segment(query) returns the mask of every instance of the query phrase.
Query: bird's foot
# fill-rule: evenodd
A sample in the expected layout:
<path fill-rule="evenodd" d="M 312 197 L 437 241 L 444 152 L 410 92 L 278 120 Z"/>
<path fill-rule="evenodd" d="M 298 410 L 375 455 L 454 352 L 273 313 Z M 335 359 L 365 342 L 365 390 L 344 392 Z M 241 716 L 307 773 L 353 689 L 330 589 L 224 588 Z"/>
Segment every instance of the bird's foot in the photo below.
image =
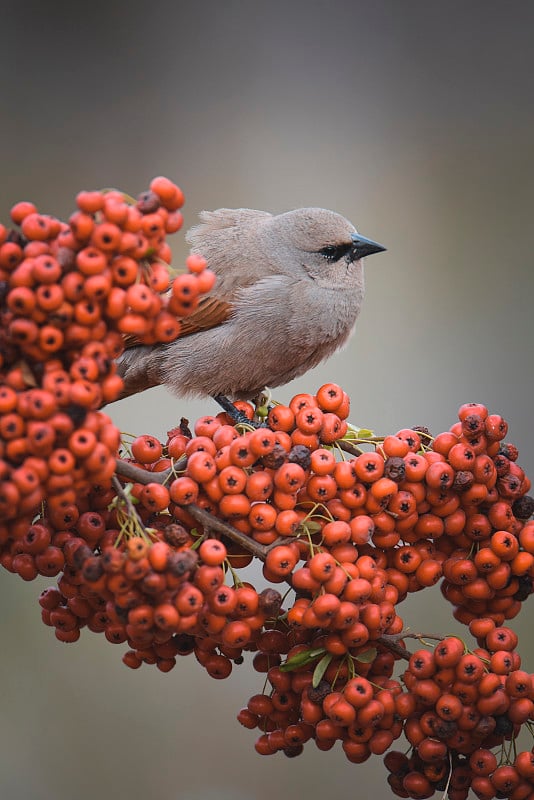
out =
<path fill-rule="evenodd" d="M 254 427 L 258 427 L 256 423 L 249 419 L 243 412 L 236 408 L 229 398 L 222 394 L 213 395 L 213 398 L 232 419 L 237 424 L 245 425 Z"/>

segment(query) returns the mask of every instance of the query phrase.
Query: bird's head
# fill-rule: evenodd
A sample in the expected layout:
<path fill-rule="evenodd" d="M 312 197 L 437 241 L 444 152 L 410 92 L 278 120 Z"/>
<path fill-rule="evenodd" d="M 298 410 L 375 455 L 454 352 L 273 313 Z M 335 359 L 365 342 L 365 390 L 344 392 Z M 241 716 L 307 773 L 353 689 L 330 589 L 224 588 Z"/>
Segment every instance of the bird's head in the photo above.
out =
<path fill-rule="evenodd" d="M 341 286 L 345 287 L 362 279 L 362 265 L 361 260 L 364 256 L 383 251 L 385 247 L 359 234 L 354 226 L 344 217 L 332 211 L 320 208 L 302 208 L 274 216 L 265 222 L 261 230 L 264 243 L 281 265 L 292 265 L 302 270 L 309 278 L 326 287 Z"/>

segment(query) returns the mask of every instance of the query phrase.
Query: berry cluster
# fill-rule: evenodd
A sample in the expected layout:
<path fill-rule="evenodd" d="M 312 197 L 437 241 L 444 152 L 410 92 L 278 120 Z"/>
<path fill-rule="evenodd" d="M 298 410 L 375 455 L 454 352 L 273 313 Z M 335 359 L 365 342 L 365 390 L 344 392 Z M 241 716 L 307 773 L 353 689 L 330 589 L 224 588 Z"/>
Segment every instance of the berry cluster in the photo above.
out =
<path fill-rule="evenodd" d="M 419 650 L 412 654 L 402 680 L 408 691 L 400 696 L 403 709 L 408 712 L 403 730 L 413 749 L 410 758 L 390 751 L 384 760 L 390 772 L 389 783 L 395 793 L 402 797 L 428 797 L 450 784 L 449 798 L 465 798 L 470 787 L 481 800 L 489 800 L 494 797 L 524 798 L 531 796 L 534 773 L 534 754 L 523 752 L 499 763 L 491 748 L 502 747 L 506 740 L 515 740 L 522 725 L 532 718 L 534 711 L 534 676 L 519 668 L 522 660 L 516 651 L 517 637 L 508 627 L 497 627 L 490 618 L 481 618 L 471 622 L 470 631 L 477 636 L 479 647 L 469 653 L 460 639 L 453 637 L 442 638 L 433 651 Z"/>
<path fill-rule="evenodd" d="M 335 458 L 341 442 L 350 452 L 353 432 L 347 430 L 348 398 L 336 385 L 327 383 L 316 395 L 297 395 L 288 406 L 275 406 L 268 415 L 266 427 L 241 433 L 222 416 L 201 418 L 195 425 L 195 436 L 190 438 L 177 428 L 167 443 L 166 459 L 162 459 L 163 446 L 152 437 L 144 437 L 132 453 L 138 464 L 157 470 L 168 468 L 172 458 L 187 458 L 184 474 L 169 482 L 168 490 L 156 483 L 133 488 L 141 503 L 151 510 L 168 508 L 187 526 L 195 523 L 183 506 L 194 502 L 256 541 L 271 548 L 264 565 L 264 576 L 272 582 L 285 580 L 300 559 L 312 554 L 314 544 L 340 562 L 356 562 L 368 546 L 373 559 L 386 573 L 390 596 L 395 604 L 411 592 L 433 585 L 444 575 L 443 595 L 455 605 L 454 616 L 465 625 L 476 616 L 492 615 L 498 625 L 518 614 L 522 601 L 531 593 L 534 559 L 533 522 L 527 522 L 534 509 L 534 500 L 527 495 L 531 483 L 517 463 L 517 447 L 502 442 L 507 430 L 506 421 L 479 405 L 467 404 L 459 410 L 459 422 L 433 440 L 424 430 L 405 429 L 377 441 L 374 449 L 343 460 Z M 294 587 L 312 594 L 321 588 L 320 582 L 311 578 L 307 564 L 294 575 Z M 240 409 L 252 416 L 252 407 L 241 402 Z"/>
<path fill-rule="evenodd" d="M 265 755 L 283 751 L 288 756 L 298 755 L 310 739 L 319 749 L 329 749 L 340 739 L 347 758 L 356 763 L 386 751 L 403 732 L 415 750 L 399 767 L 397 756 L 389 754 L 391 788 L 401 796 L 427 797 L 448 783 L 451 800 L 466 797 L 469 785 L 483 797 L 480 776 L 470 768 L 468 756 L 515 738 L 522 724 L 532 717 L 532 684 L 530 674 L 521 671 L 515 635 L 501 624 L 514 616 L 533 589 L 532 502 L 527 494 L 530 484 L 516 463 L 517 448 L 502 443 L 507 423 L 477 406 L 476 415 L 484 421 L 486 433 L 482 444 L 464 430 L 463 418 L 472 426 L 475 413 L 471 404 L 460 409 L 460 423 L 434 439 L 424 430 L 403 430 L 374 442 L 374 449 L 358 453 L 355 445 L 361 443 L 347 425 L 348 399 L 333 383 L 320 388 L 316 395 L 297 395 L 288 406 L 277 406 L 268 415 L 268 426 L 249 430 L 237 427 L 224 414 L 199 419 L 192 436 L 185 424 L 170 432 L 165 447 L 153 436 L 138 437 L 131 446 L 132 464 L 143 469 L 131 488 L 138 510 L 150 525 L 166 511 L 190 533 L 180 546 L 193 549 L 203 528 L 192 514 L 195 507 L 208 512 L 241 536 L 227 539 L 223 532 L 227 569 L 234 585 L 222 587 L 224 604 L 231 592 L 258 593 L 248 583 L 243 586 L 235 572 L 263 547 L 264 576 L 272 584 L 287 582 L 296 593 L 285 609 L 237 620 L 232 601 L 217 622 L 213 615 L 213 601 L 205 593 L 195 625 L 192 620 L 177 622 L 172 640 L 181 654 L 191 653 L 218 678 L 229 674 L 232 661 L 241 662 L 243 649 L 255 651 L 253 667 L 267 675 L 271 690 L 253 697 L 237 716 L 243 726 L 262 730 L 255 749 Z M 475 568 L 476 576 L 456 584 L 465 587 L 479 575 L 478 564 L 491 550 L 493 568 L 506 574 L 483 606 L 464 595 L 454 611 L 458 621 L 469 622 L 480 647 L 471 654 L 458 639 L 444 639 L 433 653 L 418 650 L 400 681 L 393 678 L 395 662 L 409 657 L 397 605 L 410 593 L 434 584 L 444 576 Z M 159 662 L 155 652 L 130 639 L 133 648 L 124 658 L 131 666 Z M 523 765 L 515 797 L 520 798 L 529 782 Z M 485 538 L 473 533 L 482 516 L 487 518 Z M 471 462 L 471 471 L 455 460 L 460 450 Z M 450 649 L 459 664 L 440 665 Z M 254 412 L 246 403 L 236 404 L 250 418 Z M 448 577 L 443 580 L 445 594 L 452 601 Z M 510 497 L 510 476 L 520 479 Z M 502 769 L 491 783 L 497 793 Z M 184 639 L 179 626 L 192 622 Z M 526 681 L 516 697 L 515 681 Z M 168 479 L 168 488 L 160 482 L 161 473 Z M 452 717 L 462 707 L 461 720 Z M 146 635 L 154 638 L 155 626 Z"/>
<path fill-rule="evenodd" d="M 153 179 L 150 189 L 131 201 L 118 191 L 78 193 L 78 209 L 66 223 L 38 212 L 31 202 L 19 202 L 11 210 L 12 221 L 19 227 L 9 230 L 0 224 L 0 521 L 28 528 L 38 507 L 45 498 L 51 515 L 73 514 L 78 497 L 86 495 L 94 485 L 109 486 L 121 437 L 109 418 L 97 409 L 118 397 L 123 384 L 116 372 L 115 359 L 122 351 L 126 334 L 146 343 L 172 341 L 180 332 L 180 318 L 194 311 L 199 295 L 211 289 L 214 278 L 203 259 L 192 255 L 187 262 L 188 271 L 175 277 L 172 283 L 168 265 L 171 255 L 165 236 L 179 229 L 182 221 L 179 209 L 183 201 L 181 190 L 165 177 Z M 3 524 L 0 535 L 1 544 L 17 537 Z"/>
<path fill-rule="evenodd" d="M 64 546 L 66 566 L 57 588 L 46 589 L 40 596 L 43 623 L 55 628 L 56 637 L 62 641 L 73 642 L 79 638 L 81 628 L 86 626 L 93 632 L 103 633 L 108 641 L 119 644 L 127 641 L 131 649 L 122 658 L 129 668 L 138 668 L 143 663 L 156 665 L 164 673 L 175 667 L 177 656 L 195 653 L 198 660 L 212 677 L 225 678 L 231 673 L 232 660 L 239 659 L 242 649 L 262 628 L 269 614 L 277 613 L 281 597 L 270 589 L 259 596 L 253 587 L 242 584 L 235 588 L 225 585 L 224 564 L 227 550 L 219 539 L 204 539 L 197 550 L 192 548 L 192 538 L 182 526 L 172 523 L 165 526 L 157 540 L 149 543 L 144 536 L 131 536 L 119 548 L 110 543 L 120 536 L 119 531 L 110 529 L 103 533 L 98 549 L 86 538 L 71 536 Z M 94 515 L 93 525 L 104 529 L 101 515 Z"/>
<path fill-rule="evenodd" d="M 271 545 L 280 537 L 292 537 L 300 524 L 308 515 L 303 498 L 305 484 L 307 497 L 322 505 L 338 491 L 331 486 L 333 479 L 330 474 L 336 462 L 335 455 L 321 445 L 332 444 L 347 433 L 348 397 L 331 383 L 321 389 L 329 389 L 339 395 L 335 411 L 327 409 L 334 404 L 323 401 L 320 389 L 316 399 L 310 395 L 296 395 L 289 407 L 277 406 L 268 416 L 268 426 L 239 433 L 234 425 L 225 423 L 225 415 L 201 418 L 195 426 L 195 438 L 188 440 L 181 435 L 173 436 L 168 446 L 176 458 L 183 454 L 188 458 L 184 474 L 169 484 L 170 502 L 179 507 L 189 503 L 196 503 L 218 517 L 230 521 L 234 527 L 260 544 Z M 270 556 L 264 567 L 264 575 L 273 581 L 282 580 L 292 569 L 280 572 Z M 302 416 L 313 417 L 316 432 L 312 433 L 294 417 L 294 410 Z M 241 411 L 251 417 L 254 412 L 248 403 L 237 404 Z M 292 427 L 284 430 L 278 424 L 283 415 L 288 416 Z M 192 522 L 182 512 L 183 521 Z"/>
<path fill-rule="evenodd" d="M 403 797 L 427 797 L 447 786 L 450 800 L 466 798 L 469 786 L 483 799 L 502 793 L 506 778 L 513 800 L 521 800 L 532 789 L 525 752 L 496 766 L 492 749 L 514 739 L 533 714 L 533 676 L 521 670 L 516 637 L 502 622 L 515 616 L 532 589 L 534 553 L 528 480 L 517 465 L 517 449 L 502 441 L 507 425 L 476 406 L 486 429 L 484 451 L 472 454 L 471 471 L 455 460 L 459 451 L 470 454 L 478 444 L 458 426 L 434 439 L 425 429 L 407 429 L 381 439 L 348 426 L 349 397 L 335 384 L 326 384 L 314 395 L 297 395 L 289 405 L 271 408 L 264 427 L 236 425 L 223 413 L 198 419 L 192 435 L 185 420 L 170 432 L 164 445 L 151 435 L 138 436 L 117 466 L 133 480 L 125 486 L 94 487 L 65 514 L 48 507 L 29 527 L 26 520 L 5 523 L 11 537 L 0 556 L 1 564 L 29 579 L 38 574 L 60 574 L 57 586 L 41 593 L 42 618 L 62 642 L 77 641 L 84 626 L 130 648 L 122 660 L 132 669 L 148 663 L 168 672 L 180 656 L 192 654 L 213 678 L 224 678 L 252 650 L 254 670 L 266 674 L 271 690 L 252 697 L 237 717 L 245 727 L 262 731 L 255 745 L 259 754 L 299 755 L 307 741 L 326 751 L 339 740 L 347 758 L 357 764 L 385 752 L 391 790 Z M 444 576 L 445 595 L 454 602 L 450 586 L 462 588 L 454 615 L 469 626 L 479 645 L 470 653 L 456 637 L 441 640 L 435 650 L 409 653 L 398 605 L 410 593 L 432 585 Z M 254 556 L 261 557 L 267 587 L 262 592 L 238 576 Z M 481 577 L 494 592 L 481 606 L 464 590 Z M 388 750 L 403 733 L 413 747 L 410 757 Z M 494 571 L 506 572 L 506 580 L 493 587 L 488 580 Z M 271 584 L 289 583 L 286 603 Z M 482 516 L 488 519 L 484 537 L 473 533 Z M 395 665 L 409 658 L 408 670 L 395 679 Z M 235 404 L 251 420 L 254 411 L 248 403 Z M 474 409 L 465 405 L 459 415 L 473 421 Z M 475 483 L 486 488 L 468 495 Z"/>

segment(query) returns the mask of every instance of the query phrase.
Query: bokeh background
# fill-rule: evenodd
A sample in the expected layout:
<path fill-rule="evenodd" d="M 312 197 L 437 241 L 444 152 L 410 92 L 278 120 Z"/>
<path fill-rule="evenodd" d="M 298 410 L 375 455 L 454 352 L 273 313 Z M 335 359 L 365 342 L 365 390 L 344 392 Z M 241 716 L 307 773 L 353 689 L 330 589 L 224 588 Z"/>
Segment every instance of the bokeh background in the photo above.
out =
<path fill-rule="evenodd" d="M 417 423 L 437 433 L 454 422 L 458 405 L 476 399 L 507 418 L 524 467 L 534 474 L 532 268 L 534 173 L 532 6 L 529 2 L 390 0 L 227 2 L 8 2 L 2 4 L 2 45 L 0 49 L 0 219 L 7 221 L 9 208 L 18 199 L 32 199 L 42 211 L 68 217 L 78 190 L 114 185 L 136 195 L 155 174 L 167 174 L 184 188 L 186 228 L 203 208 L 250 206 L 278 212 L 305 205 L 330 207 L 353 220 L 361 232 L 386 244 L 389 252 L 368 260 L 367 296 L 354 338 L 343 353 L 275 394 L 282 401 L 334 379 L 352 394 L 352 422 L 386 433 Z M 300 759 L 262 758 L 253 751 L 254 733 L 239 727 L 234 714 L 264 682 L 246 662 L 224 683 L 213 681 L 189 658 L 167 676 L 148 666 L 134 673 L 120 663 L 123 650 L 86 631 L 77 645 L 61 645 L 41 623 L 36 597 L 46 581 L 27 585 L 8 573 L 0 575 L 0 796 L 9 800 L 56 800 L 149 797 L 153 800 L 264 800 L 279 797 L 389 796 L 379 757 L 359 767 L 346 762 L 340 750 L 320 754 L 311 744 Z M 215 411 L 212 402 L 183 402 L 158 389 L 115 405 L 109 412 L 124 431 L 162 435 L 183 415 L 192 418 Z M 446 632 L 457 629 L 437 591 L 409 599 L 401 613 L 409 625 Z M 523 636 L 524 664 L 534 670 L 529 603 L 514 626 Z M 188 251 L 180 235 L 174 243 L 175 261 L 181 263 Z"/>

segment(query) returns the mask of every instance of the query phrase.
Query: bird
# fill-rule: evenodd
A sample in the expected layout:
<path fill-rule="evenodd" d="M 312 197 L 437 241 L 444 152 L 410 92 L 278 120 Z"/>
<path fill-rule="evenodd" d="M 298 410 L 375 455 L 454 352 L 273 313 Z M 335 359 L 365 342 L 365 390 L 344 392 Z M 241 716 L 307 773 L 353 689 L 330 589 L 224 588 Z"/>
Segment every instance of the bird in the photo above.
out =
<path fill-rule="evenodd" d="M 201 211 L 198 222 L 185 235 L 192 252 L 204 256 L 217 281 L 209 294 L 202 297 L 196 310 L 184 320 L 181 335 L 172 343 L 128 346 L 117 362 L 117 370 L 124 383 L 121 399 L 161 384 L 180 397 L 221 397 L 234 399 L 255 399 L 264 389 L 282 386 L 321 363 L 346 343 L 353 331 L 364 297 L 363 257 L 384 251 L 385 247 L 359 233 L 350 221 L 336 212 L 311 206 L 277 214 L 245 208 Z"/>

